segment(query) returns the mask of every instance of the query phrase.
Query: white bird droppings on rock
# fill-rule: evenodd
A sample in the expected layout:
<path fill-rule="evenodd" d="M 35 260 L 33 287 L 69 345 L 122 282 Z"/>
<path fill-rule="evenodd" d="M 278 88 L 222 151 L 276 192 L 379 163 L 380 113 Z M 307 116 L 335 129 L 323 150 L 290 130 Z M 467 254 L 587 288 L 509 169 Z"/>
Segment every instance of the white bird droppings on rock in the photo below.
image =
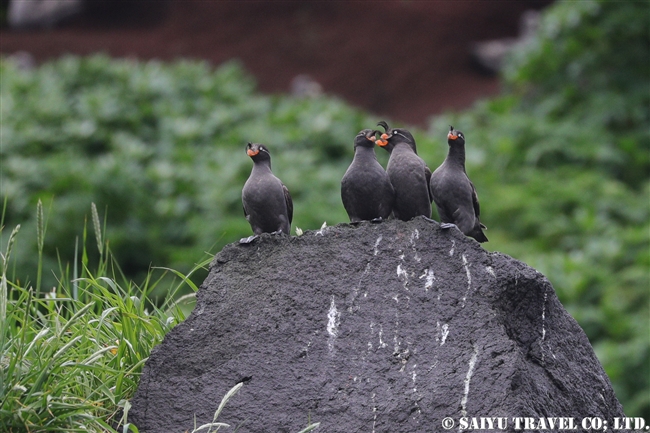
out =
<path fill-rule="evenodd" d="M 328 344 L 330 352 L 332 352 L 335 338 L 338 336 L 338 328 L 340 324 L 340 315 L 341 313 L 337 310 L 335 300 L 333 295 L 331 301 L 330 308 L 328 314 L 328 318 L 327 331 L 329 335 L 329 339 Z"/>

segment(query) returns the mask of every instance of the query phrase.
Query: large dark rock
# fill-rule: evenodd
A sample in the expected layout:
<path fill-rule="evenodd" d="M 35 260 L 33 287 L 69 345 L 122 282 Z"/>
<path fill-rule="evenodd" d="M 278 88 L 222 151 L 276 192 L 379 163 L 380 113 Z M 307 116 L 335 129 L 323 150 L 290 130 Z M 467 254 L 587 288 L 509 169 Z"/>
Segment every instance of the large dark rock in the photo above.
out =
<path fill-rule="evenodd" d="M 199 292 L 196 309 L 186 321 L 175 328 L 152 353 L 143 374 L 129 417 L 144 432 L 190 432 L 196 415 L 197 425 L 210 421 L 223 395 L 240 381 L 246 384 L 229 402 L 218 420 L 240 427 L 239 432 L 298 432 L 310 422 L 320 422 L 319 432 L 442 432 L 441 419 L 451 417 L 458 423 L 459 417 L 508 417 L 508 431 L 514 431 L 513 417 L 538 417 L 574 417 L 579 432 L 583 417 L 599 417 L 606 421 L 624 414 L 583 330 L 563 308 L 548 280 L 536 270 L 501 253 L 490 253 L 456 230 L 441 231 L 438 225 L 419 218 L 407 223 L 395 220 L 378 224 L 340 225 L 294 237 L 266 235 L 248 245 L 231 244 L 215 257 L 210 273 Z"/>

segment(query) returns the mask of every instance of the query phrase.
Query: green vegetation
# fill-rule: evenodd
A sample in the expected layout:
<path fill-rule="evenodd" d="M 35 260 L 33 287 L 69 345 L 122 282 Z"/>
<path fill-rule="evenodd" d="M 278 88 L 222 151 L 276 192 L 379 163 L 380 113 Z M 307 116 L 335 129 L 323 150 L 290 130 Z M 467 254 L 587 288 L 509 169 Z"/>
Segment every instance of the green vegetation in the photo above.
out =
<path fill-rule="evenodd" d="M 61 267 L 57 286 L 41 296 L 7 278 L 8 267 L 12 260 L 12 253 L 20 243 L 21 227 L 17 226 L 7 238 L 7 246 L 2 252 L 2 278 L 0 282 L 0 367 L 0 424 L 3 432 L 50 432 L 55 431 L 113 432 L 118 423 L 136 432 L 135 427 L 125 423 L 130 399 L 136 390 L 141 370 L 152 349 L 174 325 L 186 319 L 182 306 L 189 297 L 178 297 L 179 288 L 186 283 L 195 292 L 197 287 L 184 278 L 170 288 L 168 295 L 158 308 L 147 301 L 147 297 L 162 280 L 165 270 L 153 271 L 140 287 L 124 278 L 102 238 L 98 216 L 93 205 L 93 222 L 100 258 L 94 271 L 90 271 L 85 241 L 80 251 L 79 272 Z M 38 244 L 42 245 L 47 230 L 40 201 L 38 205 Z M 208 258 L 200 266 L 208 264 Z"/>
<path fill-rule="evenodd" d="M 477 162 L 470 169 L 484 204 L 487 227 L 499 226 L 503 231 L 491 246 L 524 261 L 544 273 L 552 282 L 565 306 L 586 332 L 608 374 L 627 414 L 650 418 L 650 7 L 647 2 L 586 2 L 559 2 L 545 15 L 539 36 L 514 54 L 506 74 L 509 95 L 486 103 L 452 120 L 467 130 L 468 144 Z"/>
<path fill-rule="evenodd" d="M 205 276 L 205 254 L 251 233 L 241 208 L 240 191 L 252 165 L 243 148 L 250 139 L 270 146 L 274 170 L 292 192 L 295 205 L 294 227 L 311 229 L 348 220 L 339 198 L 339 182 L 351 159 L 353 136 L 380 120 L 332 98 L 301 99 L 257 94 L 253 80 L 234 62 L 213 70 L 203 62 L 145 63 L 95 56 L 88 58 L 64 58 L 30 71 L 18 71 L 10 61 L 0 61 L 1 132 L 0 181 L 5 202 L 4 225 L 10 230 L 20 223 L 20 240 L 4 258 L 3 293 L 8 294 L 2 332 L 1 422 L 16 424 L 74 429 L 86 422 L 101 430 L 100 420 L 84 421 L 89 413 L 106 423 L 116 421 L 118 407 L 132 396 L 141 364 L 151 349 L 183 315 L 174 302 L 175 296 L 192 291 Z M 586 331 L 628 415 L 650 418 L 650 15 L 648 2 L 569 1 L 556 3 L 545 15 L 539 36 L 517 50 L 511 58 L 505 76 L 506 94 L 463 112 L 433 118 L 427 131 L 413 129 L 421 156 L 435 169 L 447 153 L 446 132 L 451 123 L 467 137 L 468 171 L 477 188 L 490 241 L 485 248 L 506 253 L 540 270 L 550 279 L 564 305 Z M 95 248 L 85 248 L 88 214 L 96 233 L 106 233 Z M 1 251 L 7 251 L 12 237 L 2 231 Z M 150 270 L 151 265 L 178 269 L 175 273 Z M 97 210 L 88 211 L 94 202 L 106 219 L 100 223 Z M 191 273 L 183 285 L 171 280 Z M 99 264 L 91 275 L 87 263 Z M 117 382 L 114 390 L 100 384 Z M 45 410 L 48 402 L 58 416 Z"/>
<path fill-rule="evenodd" d="M 65 58 L 28 73 L 17 71 L 11 63 L 2 63 L 2 193 L 8 197 L 7 223 L 22 223 L 27 233 L 35 233 L 33 210 L 39 198 L 49 207 L 54 198 L 55 210 L 49 222 L 50 234 L 44 245 L 44 269 L 56 268 L 58 255 L 68 260 L 73 256 L 78 227 L 82 226 L 90 201 L 108 214 L 107 225 L 111 247 L 127 275 L 141 278 L 152 264 L 163 264 L 186 273 L 203 251 L 218 251 L 222 246 L 251 232 L 247 222 L 242 217 L 241 188 L 252 167 L 243 147 L 249 139 L 270 145 L 274 167 L 289 187 L 296 203 L 295 222 L 300 227 L 317 227 L 326 219 L 337 222 L 346 220 L 337 192 L 348 158 L 351 140 L 361 127 L 377 121 L 333 99 L 299 100 L 281 96 L 271 97 L 255 94 L 253 81 L 235 62 L 212 71 L 206 63 L 180 62 L 169 66 L 156 62 L 140 63 L 99 56 L 88 58 Z M 37 258 L 33 250 L 16 250 L 19 279 L 33 275 Z M 50 273 L 43 273 L 46 288 L 55 284 Z"/>
<path fill-rule="evenodd" d="M 139 287 L 125 278 L 109 249 L 100 228 L 99 217 L 93 204 L 91 213 L 97 248 L 101 253 L 95 269 L 91 273 L 86 246 L 87 230 L 83 230 L 84 242 L 78 260 L 80 267 L 79 273 L 61 268 L 58 285 L 42 297 L 37 297 L 32 290 L 19 286 L 5 277 L 14 249 L 20 242 L 21 227 L 17 226 L 7 238 L 7 245 L 1 256 L 2 278 L 0 282 L 0 366 L 0 432 L 15 432 L 138 432 L 138 428 L 128 422 L 129 401 L 134 395 L 142 369 L 151 351 L 175 325 L 183 321 L 194 302 L 194 294 L 198 289 L 185 274 L 163 269 L 153 269 Z M 192 433 L 201 431 L 214 432 L 231 426 L 217 420 L 223 408 L 242 386 L 241 382 L 226 394 L 217 408 L 212 422 L 194 427 Z M 149 296 L 154 289 L 165 282 L 165 273 L 174 274 L 178 281 L 167 287 L 165 298 L 158 307 L 150 302 Z M 40 201 L 37 205 L 38 243 L 42 244 L 47 229 Z M 208 265 L 213 257 L 206 257 L 192 272 Z M 192 291 L 190 295 L 178 296 L 183 285 Z M 310 425 L 299 433 L 305 433 L 317 427 L 318 423 Z"/>

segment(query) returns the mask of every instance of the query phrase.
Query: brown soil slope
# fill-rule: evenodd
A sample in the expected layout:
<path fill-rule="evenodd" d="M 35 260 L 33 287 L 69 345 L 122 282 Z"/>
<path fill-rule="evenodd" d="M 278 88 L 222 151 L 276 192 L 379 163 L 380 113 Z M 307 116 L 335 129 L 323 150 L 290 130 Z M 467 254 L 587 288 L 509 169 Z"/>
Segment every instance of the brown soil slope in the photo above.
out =
<path fill-rule="evenodd" d="M 382 1 L 254 2 L 169 0 L 164 14 L 154 21 L 145 19 L 143 7 L 127 9 L 113 16 L 102 11 L 86 14 L 54 29 L 30 31 L 0 30 L 0 52 L 5 55 L 23 50 L 33 54 L 39 62 L 67 53 L 82 54 L 105 52 L 113 56 L 171 60 L 179 57 L 206 59 L 216 65 L 236 57 L 256 76 L 262 92 L 287 92 L 293 76 L 307 74 L 320 83 L 326 93 L 339 95 L 357 106 L 412 124 L 422 124 L 429 116 L 443 111 L 464 108 L 479 98 L 496 94 L 499 90 L 498 78 L 483 76 L 470 64 L 468 49 L 471 42 L 517 35 L 519 15 L 527 9 L 539 9 L 550 1 Z"/>

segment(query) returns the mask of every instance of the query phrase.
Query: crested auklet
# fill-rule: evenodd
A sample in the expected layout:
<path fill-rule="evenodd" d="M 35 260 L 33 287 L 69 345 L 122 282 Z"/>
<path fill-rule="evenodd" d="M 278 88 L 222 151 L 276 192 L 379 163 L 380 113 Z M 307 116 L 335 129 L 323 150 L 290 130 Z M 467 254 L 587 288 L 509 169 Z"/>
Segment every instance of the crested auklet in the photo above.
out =
<path fill-rule="evenodd" d="M 465 138 L 462 132 L 455 130 L 451 125 L 448 137 L 449 150 L 446 159 L 432 174 L 430 182 L 430 188 L 441 222 L 441 228 L 449 228 L 456 226 L 460 231 L 482 243 L 489 241 L 482 230 L 486 228 L 479 220 L 480 210 L 478 197 L 474 186 L 467 176 L 465 168 Z"/>
<path fill-rule="evenodd" d="M 417 154 L 415 140 L 408 130 L 401 128 L 390 128 L 385 121 L 381 121 L 377 124 L 387 130 L 376 142 L 379 146 L 384 147 L 390 154 L 386 171 L 395 191 L 395 202 L 393 208 L 393 213 L 396 218 L 406 221 L 420 215 L 430 218 L 431 214 L 431 197 L 429 189 L 429 180 L 431 172 L 424 161 Z"/>
<path fill-rule="evenodd" d="M 263 233 L 283 233 L 289 235 L 293 214 L 293 204 L 288 188 L 271 172 L 271 158 L 268 148 L 262 144 L 248 143 L 245 150 L 254 162 L 251 173 L 242 190 L 242 202 L 245 215 L 255 235 L 259 235 Z M 251 236 L 240 241 L 244 243 L 252 241 L 256 236 Z"/>
<path fill-rule="evenodd" d="M 341 198 L 351 222 L 385 219 L 389 217 L 393 209 L 394 198 L 395 194 L 388 175 L 378 161 L 374 150 L 375 136 L 378 131 L 368 129 L 364 129 L 354 138 L 354 157 L 352 162 L 341 180 Z"/>

